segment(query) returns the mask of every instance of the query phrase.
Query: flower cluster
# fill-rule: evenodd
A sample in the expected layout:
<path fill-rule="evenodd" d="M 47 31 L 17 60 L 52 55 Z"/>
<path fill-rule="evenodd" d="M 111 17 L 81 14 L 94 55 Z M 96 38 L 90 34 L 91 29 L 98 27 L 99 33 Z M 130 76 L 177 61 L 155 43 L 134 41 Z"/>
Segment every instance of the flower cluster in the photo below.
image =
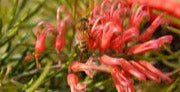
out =
<path fill-rule="evenodd" d="M 158 50 L 164 45 L 170 44 L 173 39 L 172 35 L 167 35 L 150 41 L 150 39 L 158 26 L 165 22 L 161 15 L 155 18 L 155 19 L 149 27 L 141 33 L 139 29 L 141 23 L 144 18 L 149 18 L 150 14 L 145 5 L 141 5 L 135 10 L 133 9 L 133 5 L 130 5 L 123 0 L 105 0 L 100 4 L 95 4 L 94 8 L 91 13 L 89 18 L 89 22 L 92 27 L 89 33 L 91 37 L 89 40 L 88 45 L 89 49 L 98 50 L 102 53 L 111 52 L 115 52 L 115 54 L 133 55 L 143 54 L 153 50 Z M 74 72 L 79 72 L 84 71 L 89 77 L 93 77 L 95 71 L 107 72 L 107 73 L 111 74 L 113 80 L 115 85 L 118 92 L 134 92 L 133 84 L 132 75 L 141 81 L 145 81 L 147 78 L 155 82 L 159 82 L 162 80 L 169 84 L 172 80 L 145 60 L 136 60 L 129 58 L 121 58 L 111 57 L 107 55 L 102 55 L 99 60 L 102 65 L 96 65 L 93 61 L 93 57 L 89 58 L 86 63 L 81 63 L 80 61 L 76 61 L 72 62 L 69 68 Z M 124 21 L 128 18 L 128 22 L 127 25 L 124 25 Z M 71 89 L 71 92 L 83 92 L 75 90 Z M 73 83 L 68 86 L 72 87 Z M 71 77 L 66 80 L 71 80 Z M 72 74 L 71 72 L 68 76 Z"/>
<path fill-rule="evenodd" d="M 176 17 L 180 18 L 180 3 L 178 1 L 174 0 L 127 0 L 129 4 L 135 3 L 139 3 L 144 4 L 152 8 L 164 11 L 165 12 Z M 163 5 L 161 4 L 164 3 Z"/>
<path fill-rule="evenodd" d="M 50 23 L 45 21 L 40 22 L 37 26 L 35 30 L 36 30 L 37 42 L 36 40 L 35 49 L 36 65 L 39 69 L 41 67 L 39 63 L 38 59 L 42 52 L 44 52 L 45 48 L 45 41 L 47 33 L 50 32 L 55 36 L 55 44 L 54 44 L 57 54 L 59 54 L 59 51 L 64 47 L 65 43 L 65 33 L 67 21 L 70 22 L 71 20 L 70 14 L 67 11 L 67 16 L 61 20 L 60 15 L 61 12 L 65 12 L 65 8 L 64 6 L 60 6 L 57 10 L 57 15 L 56 17 L 57 21 L 56 26 L 54 26 Z M 40 32 L 41 28 L 44 24 L 45 25 L 47 26 L 43 28 L 42 31 L 43 32 Z M 58 63 L 60 64 L 61 63 L 60 59 Z"/>

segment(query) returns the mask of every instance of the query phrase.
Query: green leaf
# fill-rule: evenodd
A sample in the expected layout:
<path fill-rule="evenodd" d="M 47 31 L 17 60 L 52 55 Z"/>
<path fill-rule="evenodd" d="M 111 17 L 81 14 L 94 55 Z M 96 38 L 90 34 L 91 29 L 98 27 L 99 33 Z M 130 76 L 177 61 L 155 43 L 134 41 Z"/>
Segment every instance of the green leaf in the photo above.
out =
<path fill-rule="evenodd" d="M 49 72 L 51 68 L 52 64 L 51 62 L 47 62 L 47 63 L 44 70 L 40 76 L 30 88 L 28 88 L 26 92 L 34 92 L 42 83 Z"/>
<path fill-rule="evenodd" d="M 175 28 L 170 26 L 167 26 L 167 30 L 168 29 L 173 32 L 179 34 L 180 34 L 180 29 Z"/>

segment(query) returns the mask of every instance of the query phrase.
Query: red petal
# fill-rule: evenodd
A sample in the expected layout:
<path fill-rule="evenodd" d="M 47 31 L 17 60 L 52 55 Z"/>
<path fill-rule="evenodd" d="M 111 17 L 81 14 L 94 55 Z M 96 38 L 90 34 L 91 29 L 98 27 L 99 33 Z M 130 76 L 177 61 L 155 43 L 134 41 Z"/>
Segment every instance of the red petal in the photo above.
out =
<path fill-rule="evenodd" d="M 76 86 L 78 83 L 78 78 L 75 74 L 71 73 L 69 73 L 67 77 L 67 82 L 69 86 Z"/>
<path fill-rule="evenodd" d="M 127 61 L 126 60 L 122 60 L 120 65 L 121 65 L 122 68 L 126 71 L 138 78 L 139 80 L 144 81 L 146 80 L 146 78 L 143 73 L 140 72 Z"/>
<path fill-rule="evenodd" d="M 160 80 L 157 75 L 148 70 L 142 66 L 138 63 L 134 61 L 129 62 L 138 70 L 140 71 L 147 76 L 147 77 L 155 82 L 160 82 Z"/>
<path fill-rule="evenodd" d="M 113 68 L 111 72 L 112 78 L 113 76 L 116 80 L 115 81 L 119 82 L 121 85 L 126 86 L 130 84 L 129 80 L 122 74 L 119 68 L 120 67 L 114 66 L 111 67 Z"/>
<path fill-rule="evenodd" d="M 110 30 L 109 26 L 112 26 L 112 23 L 108 22 L 110 23 L 106 23 L 105 27 L 104 25 L 104 30 L 103 31 L 101 40 L 100 49 L 102 51 L 104 51 L 108 49 L 110 45 L 110 41 L 114 33 L 113 30 Z"/>
<path fill-rule="evenodd" d="M 150 71 L 157 75 L 163 80 L 168 83 L 170 83 L 172 81 L 171 78 L 170 78 L 166 75 L 164 74 L 152 65 L 144 60 L 141 60 L 137 62 L 139 63 Z"/>
<path fill-rule="evenodd" d="M 135 92 L 134 87 L 133 81 L 130 83 L 131 84 L 127 86 L 127 92 Z"/>
<path fill-rule="evenodd" d="M 171 35 L 165 35 L 167 36 L 163 36 L 157 39 L 157 43 L 161 46 L 163 45 L 170 44 L 172 42 L 173 38 L 173 36 Z"/>
<path fill-rule="evenodd" d="M 113 66 L 114 65 L 120 65 L 124 70 L 137 77 L 139 80 L 144 81 L 146 80 L 146 77 L 135 68 L 127 61 L 123 59 L 119 59 L 110 57 L 106 55 L 103 55 L 102 57 L 101 55 L 100 62 L 104 64 Z"/>
<path fill-rule="evenodd" d="M 142 34 L 140 38 L 140 41 L 143 42 L 144 42 L 150 39 L 155 31 L 156 31 L 156 29 L 163 21 L 161 17 L 162 16 L 160 16 L 156 18 L 151 25 L 151 26 L 148 27 Z"/>
<path fill-rule="evenodd" d="M 148 52 L 152 50 L 156 50 L 160 48 L 162 46 L 166 44 L 170 44 L 173 38 L 171 35 L 167 35 L 169 36 L 164 36 L 157 39 L 158 40 L 153 40 L 140 44 L 138 44 L 129 48 L 128 51 L 129 52 L 133 53 L 134 54 L 142 54 Z"/>
<path fill-rule="evenodd" d="M 156 40 L 152 40 L 141 44 L 138 44 L 133 46 L 128 49 L 128 52 L 130 52 L 134 54 L 142 54 L 148 52 L 152 50 L 156 50 L 159 49 L 159 45 L 158 45 Z"/>
<path fill-rule="evenodd" d="M 40 33 L 39 36 L 38 35 L 37 40 L 35 46 L 35 51 L 38 52 L 43 52 L 45 48 L 45 40 L 47 33 L 49 29 L 49 27 L 48 27 L 44 29 L 41 35 Z"/>
<path fill-rule="evenodd" d="M 111 56 L 104 55 L 100 57 L 100 62 L 106 65 L 112 65 L 110 66 L 115 65 L 120 65 L 120 62 L 124 60 L 125 59 L 120 59 L 109 57 Z"/>

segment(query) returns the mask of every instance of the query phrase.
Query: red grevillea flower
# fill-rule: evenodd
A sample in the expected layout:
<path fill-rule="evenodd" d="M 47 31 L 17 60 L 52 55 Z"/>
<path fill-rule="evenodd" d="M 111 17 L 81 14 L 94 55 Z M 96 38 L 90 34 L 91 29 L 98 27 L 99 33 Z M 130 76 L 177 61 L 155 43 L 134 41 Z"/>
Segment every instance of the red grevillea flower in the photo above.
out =
<path fill-rule="evenodd" d="M 169 83 L 173 80 L 167 76 L 160 71 L 152 65 L 144 60 L 139 60 L 138 63 L 139 63 L 150 71 L 157 75 L 158 76 L 164 81 L 168 83 Z"/>
<path fill-rule="evenodd" d="M 65 22 L 61 22 L 63 23 L 60 23 L 59 27 L 62 28 L 58 30 L 58 35 L 56 36 L 55 43 L 56 51 L 59 52 L 65 45 L 65 33 L 64 35 L 65 31 L 65 26 L 66 28 Z"/>
<path fill-rule="evenodd" d="M 151 25 L 145 30 L 141 33 L 139 29 L 141 22 L 145 17 L 149 17 L 150 15 L 149 11 L 145 8 L 147 4 L 140 5 L 134 12 L 132 9 L 134 4 L 130 5 L 124 0 L 104 0 L 100 5 L 96 3 L 93 9 L 89 18 L 89 22 L 92 26 L 89 32 L 90 38 L 88 44 L 88 49 L 98 50 L 102 53 L 106 53 L 106 51 L 111 52 L 117 52 L 116 54 L 120 53 L 124 55 L 134 55 L 143 54 L 153 50 L 158 50 L 164 45 L 168 45 L 173 41 L 173 36 L 169 35 L 163 36 L 156 39 L 150 40 L 153 34 L 158 26 L 165 22 L 162 15 L 157 17 L 153 20 Z M 101 65 L 96 65 L 93 61 L 92 57 L 89 58 L 86 63 L 82 63 L 79 61 L 73 61 L 70 65 L 69 69 L 73 72 L 85 72 L 89 77 L 93 77 L 95 71 L 99 71 L 104 72 L 111 74 L 114 83 L 118 92 L 134 92 L 133 76 L 142 81 L 146 81 L 147 78 L 154 82 L 158 83 L 162 80 L 165 82 L 169 83 L 172 81 L 171 79 L 145 60 L 128 60 L 121 58 L 111 57 L 107 55 L 102 55 L 99 60 Z M 128 16 L 128 24 L 124 25 L 124 20 L 125 22 Z M 131 0 L 135 2 L 140 0 Z M 146 0 L 141 0 L 144 1 Z"/>
<path fill-rule="evenodd" d="M 59 52 L 65 45 L 65 35 L 66 25 L 68 21 L 70 25 L 71 22 L 72 24 L 71 18 L 69 12 L 66 11 L 64 6 L 60 6 L 57 10 L 57 16 L 56 14 L 57 22 L 57 29 L 58 33 L 56 37 L 55 44 L 56 51 Z M 60 17 L 60 13 L 62 12 L 66 12 L 68 14 L 65 18 L 61 20 Z"/>
<path fill-rule="evenodd" d="M 180 3 L 178 1 L 174 0 L 126 0 L 129 1 L 127 2 L 131 4 L 134 3 L 139 3 L 147 6 L 151 8 L 154 8 L 160 10 L 169 14 L 177 17 L 180 18 Z"/>
<path fill-rule="evenodd" d="M 36 40 L 35 48 L 36 56 L 35 54 L 36 58 L 36 64 L 39 69 L 40 67 L 40 63 L 39 65 L 38 57 L 41 55 L 39 54 L 45 50 L 45 39 L 48 32 L 51 32 L 55 37 L 55 48 L 58 54 L 59 54 L 59 52 L 65 45 L 65 36 L 66 24 L 68 24 L 67 21 L 70 23 L 72 23 L 71 20 L 69 13 L 66 10 L 67 16 L 61 20 L 60 17 L 60 12 L 65 12 L 65 8 L 64 6 L 60 6 L 57 10 L 57 16 L 56 14 L 57 21 L 57 25 L 55 26 L 54 27 L 51 23 L 47 22 L 44 21 L 39 23 L 36 28 L 37 42 Z M 42 33 L 40 33 L 41 26 L 45 24 L 46 26 L 42 31 Z M 61 60 L 57 60 L 59 61 L 59 65 Z"/>
<path fill-rule="evenodd" d="M 95 70 L 98 71 L 108 72 L 108 69 L 104 67 L 100 67 L 94 64 L 96 63 L 93 62 L 93 58 L 91 56 L 85 64 L 84 64 L 78 61 L 73 61 L 70 66 L 70 69 L 74 71 L 74 72 L 78 72 L 83 71 L 91 78 L 93 78 L 93 77 Z"/>
<path fill-rule="evenodd" d="M 119 59 L 110 57 L 106 55 L 102 55 L 104 56 L 100 57 L 100 62 L 106 65 L 115 66 L 113 65 L 118 65 L 122 67 L 123 69 L 124 70 L 129 73 L 133 75 L 139 79 L 139 80 L 144 81 L 146 80 L 146 77 L 139 71 L 127 61 L 126 60 L 121 58 Z"/>
<path fill-rule="evenodd" d="M 159 38 L 155 40 L 151 40 L 147 42 L 140 44 L 135 45 L 129 48 L 128 52 L 135 54 L 141 54 L 146 53 L 152 50 L 156 50 L 161 48 L 163 45 L 170 44 L 173 38 L 173 36 L 169 35 L 168 36 L 164 36 Z"/>
<path fill-rule="evenodd" d="M 112 66 L 112 68 L 111 75 L 114 83 L 118 92 L 124 92 L 124 88 L 126 91 L 127 92 L 134 92 L 134 88 L 133 81 L 132 80 L 127 78 L 125 73 L 122 72 L 124 71 L 120 71 L 119 67 L 116 66 Z"/>
<path fill-rule="evenodd" d="M 46 27 L 46 29 L 45 27 L 40 35 L 40 33 L 38 29 L 36 30 L 37 40 L 35 46 L 35 51 L 38 52 L 43 52 L 45 49 L 45 39 L 47 34 L 49 30 L 53 30 L 53 28 L 51 27 Z"/>
<path fill-rule="evenodd" d="M 160 78 L 155 74 L 153 72 L 149 71 L 144 67 L 137 62 L 135 61 L 131 61 L 130 63 L 139 71 L 143 73 L 146 77 L 154 81 L 155 82 L 160 82 Z"/>
<path fill-rule="evenodd" d="M 50 24 L 47 22 L 41 22 L 37 25 L 36 30 L 36 32 L 37 38 L 35 46 L 35 51 L 36 55 L 35 53 L 36 62 L 36 66 L 37 68 L 41 68 L 41 67 L 38 60 L 39 57 L 41 52 L 43 52 L 45 49 L 45 42 L 46 36 L 48 32 L 48 31 L 53 30 L 54 30 L 54 27 Z M 42 33 L 40 33 L 40 26 L 44 25 L 42 24 L 47 24 L 48 26 L 42 30 Z"/>
<path fill-rule="evenodd" d="M 70 87 L 71 91 L 72 92 L 84 92 L 86 88 L 86 84 L 79 84 L 78 78 L 77 75 L 73 74 L 74 73 L 69 73 L 67 77 L 67 82 Z"/>
<path fill-rule="evenodd" d="M 103 51 L 105 51 L 108 47 L 109 49 L 110 43 L 109 45 L 112 35 L 113 37 L 113 33 L 114 33 L 112 29 L 109 29 L 109 26 L 112 26 L 111 23 L 107 23 L 104 27 L 105 27 L 103 31 L 102 30 L 103 34 L 102 32 L 102 36 L 101 40 L 102 38 L 100 45 L 100 50 Z"/>
<path fill-rule="evenodd" d="M 145 81 L 146 77 L 154 81 L 155 82 L 159 82 L 159 78 L 163 80 L 168 83 L 170 83 L 172 80 L 167 76 L 161 72 L 149 63 L 147 61 L 143 60 L 139 60 L 138 62 L 134 61 L 129 61 L 129 62 L 121 58 L 116 58 L 110 57 L 106 55 L 104 55 L 100 58 L 100 62 L 107 65 L 114 66 L 121 66 L 123 70 L 133 75 L 139 79 L 140 80 Z"/>
<path fill-rule="evenodd" d="M 150 26 L 150 27 L 147 28 L 142 34 L 140 38 L 140 41 L 143 42 L 144 42 L 150 39 L 155 31 L 157 31 L 155 29 L 163 22 L 163 18 L 162 20 L 161 16 L 160 16 L 156 18 Z"/>

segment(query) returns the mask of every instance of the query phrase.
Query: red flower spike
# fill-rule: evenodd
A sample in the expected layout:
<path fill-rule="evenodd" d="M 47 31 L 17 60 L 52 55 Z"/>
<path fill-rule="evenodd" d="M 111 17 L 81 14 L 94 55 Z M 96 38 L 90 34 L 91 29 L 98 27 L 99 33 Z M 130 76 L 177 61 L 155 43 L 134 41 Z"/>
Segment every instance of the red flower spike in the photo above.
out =
<path fill-rule="evenodd" d="M 60 30 L 61 29 L 60 25 L 61 25 L 60 12 L 61 12 L 65 11 L 65 7 L 64 6 L 60 6 L 59 8 L 58 6 L 56 18 L 57 20 L 56 19 L 57 23 L 57 30 Z"/>
<path fill-rule="evenodd" d="M 131 79 L 132 77 L 133 76 L 129 73 L 123 70 L 121 70 L 122 75 L 124 75 L 127 79 Z"/>
<path fill-rule="evenodd" d="M 112 77 L 114 83 L 117 90 L 117 92 L 124 92 L 124 87 L 118 82 L 120 81 L 116 81 L 118 80 L 114 77 Z M 112 74 L 111 73 L 111 75 L 112 75 Z"/>
<path fill-rule="evenodd" d="M 139 28 L 141 22 L 144 17 L 147 16 L 147 12 L 141 10 L 143 9 L 141 8 L 145 7 L 141 5 L 136 11 L 131 14 L 130 19 L 130 26 L 133 27 Z"/>
<path fill-rule="evenodd" d="M 127 42 L 133 41 L 137 41 L 139 36 L 139 30 L 137 28 L 133 27 L 131 28 L 130 28 L 121 35 L 115 38 L 111 43 L 111 48 L 117 50 L 119 50 L 121 53 L 122 49 L 122 46 Z"/>
<path fill-rule="evenodd" d="M 115 6 L 120 2 L 118 1 L 114 1 L 111 6 L 110 9 L 110 16 L 112 16 L 115 10 Z"/>
<path fill-rule="evenodd" d="M 96 66 L 94 62 L 93 61 L 93 57 L 89 57 L 88 61 L 87 59 L 86 65 L 95 66 Z"/>
<path fill-rule="evenodd" d="M 103 27 L 102 26 L 98 26 L 101 28 L 97 28 L 99 22 L 101 18 L 99 18 L 101 17 L 97 18 L 93 24 L 93 25 L 90 31 L 90 34 L 93 34 L 97 31 L 99 31 L 103 29 Z"/>
<path fill-rule="evenodd" d="M 99 12 L 99 6 L 97 2 L 94 4 L 94 7 L 90 14 L 89 18 L 88 19 L 90 24 L 94 24 L 98 17 L 99 19 L 100 17 L 96 15 L 100 15 L 98 14 Z"/>
<path fill-rule="evenodd" d="M 155 40 L 151 40 L 147 42 L 140 44 L 135 45 L 129 48 L 128 51 L 129 52 L 135 54 L 142 54 L 148 52 L 152 50 L 156 50 L 161 48 L 160 47 L 164 46 L 162 45 L 170 44 L 173 38 L 171 35 L 167 35 L 169 36 L 164 36 L 159 38 Z"/>
<path fill-rule="evenodd" d="M 72 62 L 70 66 L 70 69 L 74 71 L 74 72 L 78 72 L 83 71 L 91 78 L 93 78 L 94 72 L 93 70 L 88 67 L 88 66 L 77 61 L 73 62 Z"/>
<path fill-rule="evenodd" d="M 119 65 L 127 72 L 133 75 L 139 79 L 139 80 L 144 81 L 146 80 L 146 76 L 145 78 L 144 74 L 141 73 L 135 68 L 127 61 L 123 59 L 119 59 L 110 57 L 106 55 L 103 55 L 102 57 L 101 55 L 100 62 L 104 64 L 113 66 L 114 65 Z"/>
<path fill-rule="evenodd" d="M 137 28 L 133 27 L 131 28 L 130 28 L 122 34 L 122 38 L 124 42 L 129 42 L 134 40 L 137 41 L 139 37 L 139 30 Z"/>
<path fill-rule="evenodd" d="M 38 52 L 43 52 L 45 48 L 45 40 L 47 33 L 49 30 L 53 30 L 53 28 L 49 27 L 48 27 L 44 29 L 42 33 L 42 34 L 37 33 L 37 40 L 35 46 L 35 51 Z"/>
<path fill-rule="evenodd" d="M 139 3 L 147 6 L 153 8 L 166 12 L 169 14 L 177 17 L 180 18 L 180 3 L 176 2 L 178 1 L 172 0 L 127 0 L 129 4 L 135 3 Z M 163 6 L 162 4 L 163 2 Z"/>
<path fill-rule="evenodd" d="M 65 43 L 65 37 L 59 34 L 58 36 L 57 34 L 55 45 L 57 53 L 58 52 L 64 47 Z"/>
<path fill-rule="evenodd" d="M 60 26 L 61 29 L 59 29 L 59 32 L 57 36 L 56 37 L 55 48 L 56 46 L 56 51 L 58 51 L 58 52 L 64 47 L 65 43 L 65 33 L 64 35 L 66 26 L 64 22 L 61 22 L 59 26 Z"/>
<path fill-rule="evenodd" d="M 113 80 L 117 82 L 121 84 L 120 85 L 124 86 L 128 86 L 130 83 L 128 79 L 123 75 L 118 66 L 112 66 L 111 76 L 114 77 L 112 78 L 116 80 Z"/>
<path fill-rule="evenodd" d="M 140 41 L 143 42 L 144 42 L 150 39 L 155 31 L 156 31 L 156 29 L 161 23 L 162 25 L 163 19 L 160 17 L 162 16 L 160 16 L 156 18 L 152 23 L 142 34 L 140 38 Z"/>
<path fill-rule="evenodd" d="M 127 87 L 127 91 L 125 92 L 135 92 L 134 87 L 133 81 L 131 82 L 130 83 Z"/>
<path fill-rule="evenodd" d="M 116 65 L 120 65 L 121 61 L 125 60 L 123 59 L 119 59 L 110 57 L 106 55 L 104 55 L 100 57 L 100 62 L 103 64 L 112 66 Z"/>
<path fill-rule="evenodd" d="M 117 28 L 115 28 L 119 30 L 116 30 L 120 33 L 124 32 L 123 31 L 123 18 L 119 17 L 120 14 L 123 13 L 122 10 L 115 10 L 112 16 L 112 21 L 117 24 L 116 25 Z"/>
<path fill-rule="evenodd" d="M 79 85 L 78 82 L 78 78 L 75 74 L 71 73 L 69 73 L 67 77 L 67 82 L 70 87 L 71 91 L 72 92 L 84 92 L 86 88 L 86 84 Z"/>
<path fill-rule="evenodd" d="M 160 47 L 163 45 L 167 45 L 171 43 L 173 39 L 173 36 L 171 35 L 165 35 L 167 36 L 163 36 L 157 39 L 157 43 L 161 46 Z"/>
<path fill-rule="evenodd" d="M 144 60 L 140 60 L 137 62 L 146 68 L 150 71 L 152 72 L 158 76 L 164 81 L 167 83 L 169 83 L 173 80 L 172 79 L 168 77 L 168 76 L 164 74 L 152 65 L 146 61 Z"/>
<path fill-rule="evenodd" d="M 107 8 L 109 3 L 110 6 L 111 4 L 110 0 L 105 0 L 101 3 L 100 10 L 100 15 L 102 19 L 101 18 L 101 23 L 104 24 L 109 20 L 110 16 L 111 15 L 108 15 L 110 12 L 109 8 Z"/>
<path fill-rule="evenodd" d="M 122 45 L 124 44 L 121 44 L 125 42 L 121 40 L 122 38 L 122 36 L 121 35 L 117 37 L 113 40 L 112 41 L 110 47 L 112 49 L 118 52 L 122 52 L 123 50 L 123 46 Z"/>
<path fill-rule="evenodd" d="M 57 33 L 55 29 L 56 29 L 55 26 L 54 26 L 50 23 L 45 21 L 41 21 L 40 24 L 39 22 L 35 29 L 36 30 L 36 34 L 37 36 L 40 35 L 41 26 L 46 25 L 48 27 L 54 29 L 52 30 L 51 30 L 53 34 L 56 34 Z"/>
<path fill-rule="evenodd" d="M 64 47 L 65 43 L 65 33 L 64 35 L 66 27 L 66 22 L 70 23 L 68 24 L 72 23 L 72 21 L 70 15 L 68 11 L 65 11 L 65 6 L 61 6 L 57 9 L 57 13 L 56 17 L 57 21 L 57 25 L 58 35 L 57 34 L 55 45 L 57 53 L 58 52 Z M 68 14 L 62 21 L 60 18 L 60 13 L 62 12 L 66 12 Z"/>
<path fill-rule="evenodd" d="M 125 71 L 126 71 L 131 74 L 138 78 L 139 80 L 144 81 L 146 80 L 146 78 L 144 74 L 140 72 L 133 66 L 127 61 L 126 60 L 122 60 L 120 66 L 121 64 L 121 66 L 124 70 Z"/>
<path fill-rule="evenodd" d="M 114 33 L 113 30 L 110 29 L 109 26 L 112 26 L 112 23 L 108 22 L 110 23 L 106 23 L 106 26 L 105 24 L 104 29 L 102 35 L 100 47 L 100 50 L 103 52 L 109 48 L 110 44 L 111 37 L 112 37 Z"/>
<path fill-rule="evenodd" d="M 91 56 L 86 63 L 87 64 L 80 63 L 79 61 L 75 61 L 70 64 L 70 69 L 74 71 L 74 72 L 78 72 L 83 71 L 91 78 L 93 78 L 93 77 L 95 70 L 97 71 L 108 72 L 109 74 L 109 70 L 108 70 L 106 66 L 106 68 L 102 67 L 100 67 L 96 66 L 94 62 L 93 63 L 93 59 Z"/>
<path fill-rule="evenodd" d="M 100 15 L 104 15 L 106 13 L 103 11 L 107 10 L 105 8 L 105 6 L 109 4 L 110 6 L 111 4 L 110 0 L 105 0 L 101 3 L 100 10 Z"/>
<path fill-rule="evenodd" d="M 134 61 L 129 62 L 139 71 L 140 71 L 144 74 L 146 75 L 144 76 L 148 76 L 147 77 L 155 82 L 160 82 L 160 78 L 157 76 L 159 75 L 157 75 L 152 72 L 148 70 L 138 63 Z"/>
<path fill-rule="evenodd" d="M 152 50 L 156 50 L 160 48 L 159 45 L 156 40 L 152 40 L 147 42 L 146 42 L 142 44 L 138 44 L 134 46 L 130 47 L 128 51 L 134 54 L 141 54 L 146 53 Z"/>

